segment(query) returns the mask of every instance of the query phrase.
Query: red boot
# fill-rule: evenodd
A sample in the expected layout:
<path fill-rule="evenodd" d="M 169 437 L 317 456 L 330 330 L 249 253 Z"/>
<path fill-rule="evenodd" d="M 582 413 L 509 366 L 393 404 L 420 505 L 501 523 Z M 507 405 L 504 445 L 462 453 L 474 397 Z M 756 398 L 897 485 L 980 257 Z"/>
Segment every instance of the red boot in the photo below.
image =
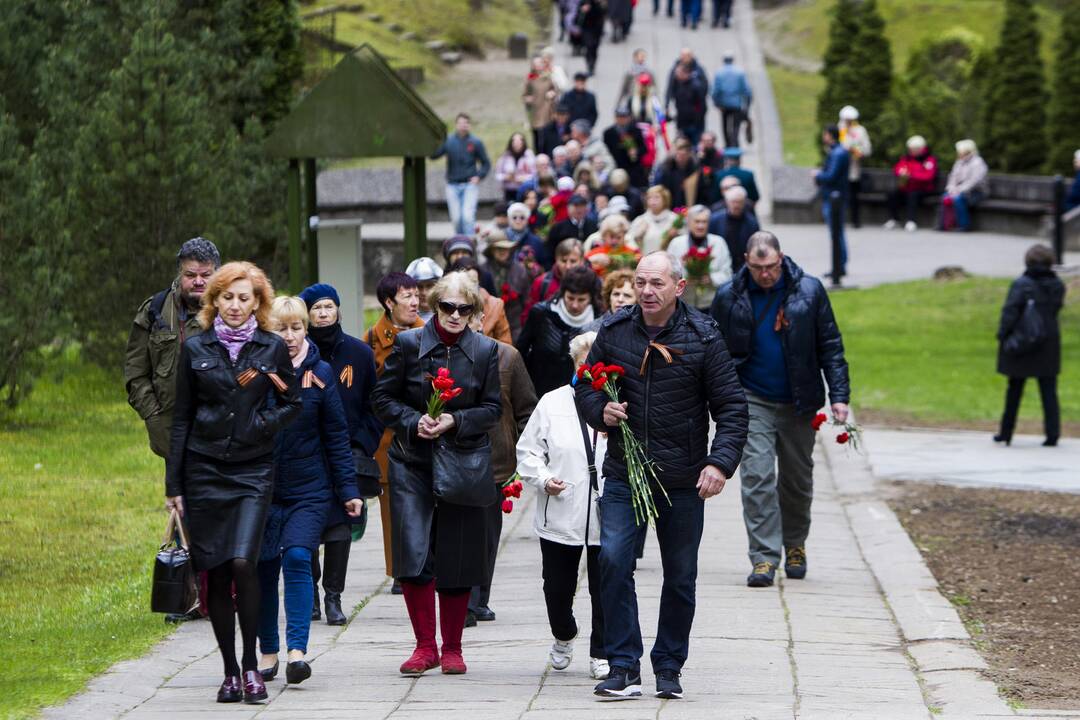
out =
<path fill-rule="evenodd" d="M 436 639 L 435 583 L 432 581 L 425 585 L 406 582 L 401 583 L 403 594 L 416 640 L 416 647 L 410 658 L 400 666 L 400 671 L 403 675 L 418 676 L 428 670 L 439 666 L 440 662 Z"/>
<path fill-rule="evenodd" d="M 439 592 L 440 614 L 440 626 L 442 637 L 442 673 L 447 674 L 465 674 L 467 669 L 462 654 L 461 639 L 467 612 L 470 593 L 466 592 L 450 595 Z"/>

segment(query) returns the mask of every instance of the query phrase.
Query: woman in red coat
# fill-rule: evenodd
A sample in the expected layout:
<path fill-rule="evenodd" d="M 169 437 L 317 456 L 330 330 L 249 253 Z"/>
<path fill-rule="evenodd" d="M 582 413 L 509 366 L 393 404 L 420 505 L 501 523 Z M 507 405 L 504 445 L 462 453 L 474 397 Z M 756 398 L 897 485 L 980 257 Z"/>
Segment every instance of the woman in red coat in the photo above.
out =
<path fill-rule="evenodd" d="M 923 136 L 915 135 L 907 140 L 907 152 L 894 166 L 893 171 L 897 179 L 897 187 L 887 195 L 890 218 L 883 226 L 887 229 L 893 229 L 899 224 L 901 205 L 905 207 L 905 230 L 911 232 L 917 229 L 916 218 L 919 204 L 924 198 L 938 193 L 937 185 L 938 167 L 937 160 L 932 154 Z"/>

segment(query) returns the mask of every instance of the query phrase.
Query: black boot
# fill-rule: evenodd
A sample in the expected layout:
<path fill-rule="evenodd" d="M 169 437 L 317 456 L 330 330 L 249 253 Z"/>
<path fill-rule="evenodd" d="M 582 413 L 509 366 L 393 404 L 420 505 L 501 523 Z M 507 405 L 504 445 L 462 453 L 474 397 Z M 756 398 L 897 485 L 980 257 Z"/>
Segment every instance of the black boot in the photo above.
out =
<path fill-rule="evenodd" d="M 322 574 L 318 550 L 317 547 L 312 556 L 311 571 L 313 583 L 313 605 L 311 619 L 318 622 L 322 617 L 320 609 L 319 590 L 319 582 Z"/>
<path fill-rule="evenodd" d="M 349 540 L 327 542 L 324 544 L 323 573 L 323 583 L 326 621 L 328 625 L 344 625 L 348 619 L 341 609 L 341 594 L 344 589 L 351 544 Z"/>
<path fill-rule="evenodd" d="M 317 584 L 314 588 L 313 597 L 313 604 L 311 618 L 314 621 L 321 620 L 322 616 L 321 614 L 318 588 Z"/>

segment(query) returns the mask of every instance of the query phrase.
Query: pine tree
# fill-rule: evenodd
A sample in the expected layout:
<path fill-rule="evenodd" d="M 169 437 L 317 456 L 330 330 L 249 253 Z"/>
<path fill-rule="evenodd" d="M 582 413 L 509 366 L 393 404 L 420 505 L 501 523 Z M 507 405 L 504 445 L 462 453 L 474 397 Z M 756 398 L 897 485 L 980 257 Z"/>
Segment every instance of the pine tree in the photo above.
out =
<path fill-rule="evenodd" d="M 1050 149 L 1046 170 L 1050 173 L 1068 173 L 1072 166 L 1073 153 L 1080 148 L 1080 2 L 1065 3 L 1059 24 L 1061 31 L 1056 43 L 1048 126 L 1047 131 Z"/>
<path fill-rule="evenodd" d="M 853 46 L 859 33 L 860 17 L 860 9 L 857 0 L 837 0 L 830 12 L 829 39 L 823 58 L 823 64 L 820 73 L 825 80 L 825 85 L 818 97 L 817 114 L 818 125 L 823 126 L 837 121 L 837 114 L 840 108 L 849 103 L 850 91 L 855 80 L 849 62 Z M 815 131 L 815 143 L 819 140 Z"/>
<path fill-rule="evenodd" d="M 851 45 L 847 65 L 851 81 L 848 100 L 843 104 L 851 104 L 859 110 L 861 123 L 869 127 L 874 127 L 888 100 L 892 85 L 892 57 L 890 44 L 885 35 L 885 23 L 878 9 L 876 0 L 865 0 L 858 12 L 858 30 L 855 40 Z"/>
<path fill-rule="evenodd" d="M 1043 66 L 1039 52 L 1041 41 L 1032 0 L 1006 0 L 1006 9 L 998 45 L 994 54 L 984 105 L 984 141 L 982 150 L 990 167 L 998 172 L 1013 173 L 1039 172 L 1042 168 L 1047 154 L 1045 129 L 1046 115 L 1046 96 Z"/>

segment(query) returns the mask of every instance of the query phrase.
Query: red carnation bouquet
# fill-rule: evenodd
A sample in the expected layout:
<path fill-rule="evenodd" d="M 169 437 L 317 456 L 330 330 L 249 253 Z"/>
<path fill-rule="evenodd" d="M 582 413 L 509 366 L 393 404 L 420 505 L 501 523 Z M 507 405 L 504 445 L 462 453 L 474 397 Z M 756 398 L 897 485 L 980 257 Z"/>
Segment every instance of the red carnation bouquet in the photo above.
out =
<path fill-rule="evenodd" d="M 508 514 L 512 512 L 514 507 L 513 500 L 520 498 L 523 488 L 523 484 L 518 473 L 515 472 L 509 479 L 500 484 L 500 491 L 504 498 L 501 505 L 502 512 Z"/>
<path fill-rule="evenodd" d="M 644 522 L 653 523 L 658 515 L 650 481 L 655 482 L 670 505 L 670 500 L 666 492 L 657 479 L 655 463 L 646 456 L 644 447 L 633 434 L 627 422 L 620 420 L 619 425 L 622 436 L 625 462 L 635 515 L 636 524 L 640 525 Z M 596 362 L 591 367 L 583 363 L 577 370 L 578 381 L 589 381 L 594 390 L 605 393 L 613 402 L 620 403 L 616 382 L 626 371 L 620 366 Z"/>
<path fill-rule="evenodd" d="M 857 425 L 846 422 L 840 422 L 834 419 L 831 425 L 842 428 L 842 431 L 835 436 L 835 441 L 837 444 L 846 445 L 859 452 L 862 441 L 862 430 Z M 815 431 L 820 431 L 821 427 L 829 420 L 828 416 L 824 413 L 817 413 L 811 423 L 811 425 Z"/>
<path fill-rule="evenodd" d="M 456 382 L 451 378 L 449 368 L 438 368 L 437 375 L 431 378 L 433 392 L 427 403 L 427 415 L 436 420 L 442 414 L 446 404 L 451 400 L 457 397 L 463 392 L 462 388 L 454 386 Z"/>
<path fill-rule="evenodd" d="M 701 247 L 691 245 L 687 253 L 681 258 L 688 280 L 695 281 L 700 281 L 709 279 L 709 275 L 711 259 L 711 247 L 707 246 Z"/>

